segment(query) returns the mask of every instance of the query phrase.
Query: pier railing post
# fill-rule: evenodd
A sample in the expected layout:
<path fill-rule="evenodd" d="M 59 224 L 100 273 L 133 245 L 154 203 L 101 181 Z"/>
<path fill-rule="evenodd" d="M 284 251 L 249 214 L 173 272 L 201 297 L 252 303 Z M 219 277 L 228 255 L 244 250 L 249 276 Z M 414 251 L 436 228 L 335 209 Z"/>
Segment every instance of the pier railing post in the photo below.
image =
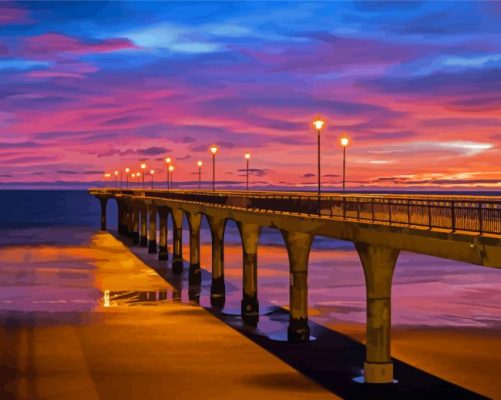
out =
<path fill-rule="evenodd" d="M 288 333 L 288 342 L 304 343 L 309 341 L 310 331 L 308 324 L 308 288 L 307 284 L 308 262 L 313 236 L 306 233 L 281 231 L 285 241 L 289 258 L 290 276 L 290 290 L 289 294 L 290 300 L 290 311 Z"/>
<path fill-rule="evenodd" d="M 101 229 L 102 231 L 106 231 L 107 229 L 107 215 L 106 213 L 108 197 L 99 197 L 101 209 Z"/>
<path fill-rule="evenodd" d="M 156 228 L 157 210 L 155 206 L 151 205 L 149 206 L 148 207 L 149 221 L 148 240 L 148 253 L 152 254 L 157 252 L 157 240 L 156 236 L 157 232 Z"/>
<path fill-rule="evenodd" d="M 224 269 L 224 233 L 226 222 L 224 218 L 220 217 L 208 216 L 212 239 L 212 273 L 211 296 L 211 304 L 213 307 L 222 308 L 225 303 L 225 292 Z"/>
<path fill-rule="evenodd" d="M 168 232 L 167 223 L 168 213 L 168 209 L 164 207 L 159 207 L 159 247 L 158 260 L 168 260 L 168 251 L 167 244 Z"/>
<path fill-rule="evenodd" d="M 182 241 L 182 229 L 183 211 L 179 209 L 172 209 L 173 229 L 173 253 L 172 270 L 174 274 L 178 274 L 182 273 L 183 269 Z"/>
<path fill-rule="evenodd" d="M 142 204 L 140 210 L 140 244 L 141 247 L 147 247 L 147 217 L 147 209 L 146 205 Z"/>
<path fill-rule="evenodd" d="M 257 293 L 257 251 L 259 238 L 261 230 L 260 226 L 254 224 L 244 223 L 238 223 L 238 227 L 240 232 L 243 250 L 243 292 L 241 304 L 241 314 L 244 324 L 253 326 L 257 326 L 259 318 L 259 305 Z"/>
<path fill-rule="evenodd" d="M 188 219 L 190 231 L 190 257 L 189 276 L 188 283 L 189 281 L 188 296 L 190 301 L 198 304 L 200 299 L 201 283 L 200 253 L 200 231 L 202 214 L 198 213 L 188 213 Z"/>
<path fill-rule="evenodd" d="M 393 383 L 393 364 L 391 358 L 391 290 L 393 273 L 399 254 L 399 250 L 359 242 L 355 245 L 363 266 L 366 284 L 367 304 L 366 360 L 364 364 L 364 378 L 366 383 Z"/>

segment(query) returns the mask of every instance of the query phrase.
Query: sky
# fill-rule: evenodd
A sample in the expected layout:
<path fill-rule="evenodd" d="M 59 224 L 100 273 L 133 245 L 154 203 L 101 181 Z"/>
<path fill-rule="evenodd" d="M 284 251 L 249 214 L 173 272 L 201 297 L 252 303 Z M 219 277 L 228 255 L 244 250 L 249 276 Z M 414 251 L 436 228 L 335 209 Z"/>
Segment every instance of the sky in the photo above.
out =
<path fill-rule="evenodd" d="M 322 181 L 325 188 L 339 189 L 342 170 L 341 135 L 351 138 L 347 150 L 347 188 L 435 188 L 500 189 L 501 181 L 501 2 L 447 2 L 431 1 L 383 2 L 124 2 L 41 2 L 0 2 L 0 187 L 45 184 L 69 185 L 78 182 L 91 185 L 103 179 L 104 172 L 138 170 L 142 161 L 155 170 L 157 179 L 165 177 L 165 156 L 174 158 L 176 183 L 197 181 L 197 160 L 203 161 L 203 180 L 211 180 L 209 145 L 218 144 L 216 180 L 235 185 L 245 182 L 245 152 L 249 152 L 252 185 L 314 189 L 316 184 L 317 142 L 312 122 L 319 116 L 327 122 L 321 134 Z"/>

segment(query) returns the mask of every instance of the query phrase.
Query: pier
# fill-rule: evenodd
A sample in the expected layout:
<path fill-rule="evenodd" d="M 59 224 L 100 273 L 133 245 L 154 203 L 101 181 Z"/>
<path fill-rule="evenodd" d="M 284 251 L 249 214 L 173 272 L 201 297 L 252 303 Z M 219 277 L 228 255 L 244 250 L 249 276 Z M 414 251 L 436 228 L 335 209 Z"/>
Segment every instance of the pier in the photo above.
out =
<path fill-rule="evenodd" d="M 211 303 L 214 308 L 223 307 L 225 302 L 224 257 L 224 234 L 226 221 L 234 219 L 240 232 L 243 252 L 243 290 L 241 304 L 241 315 L 243 322 L 254 327 L 259 321 L 259 302 L 257 285 L 259 236 L 263 226 L 280 230 L 289 256 L 290 287 L 288 341 L 296 343 L 307 343 L 310 336 L 308 321 L 308 259 L 314 236 L 321 236 L 353 242 L 358 253 L 365 276 L 367 309 L 366 354 L 364 366 L 364 380 L 368 383 L 390 383 L 394 380 L 391 353 L 391 292 L 393 272 L 401 250 L 464 262 L 484 267 L 501 268 L 501 198 L 486 197 L 414 195 L 351 195 L 274 192 L 133 190 L 105 188 L 88 191 L 101 201 L 101 230 L 107 230 L 107 201 L 114 198 L 118 207 L 118 232 L 144 247 L 151 253 L 158 253 L 159 260 L 167 260 L 167 218 L 171 216 L 173 223 L 173 242 L 172 271 L 176 274 L 182 273 L 182 220 L 186 218 L 190 229 L 189 284 L 190 300 L 196 301 L 200 291 L 200 229 L 202 218 L 206 218 L 210 227 L 212 239 L 212 270 Z"/>

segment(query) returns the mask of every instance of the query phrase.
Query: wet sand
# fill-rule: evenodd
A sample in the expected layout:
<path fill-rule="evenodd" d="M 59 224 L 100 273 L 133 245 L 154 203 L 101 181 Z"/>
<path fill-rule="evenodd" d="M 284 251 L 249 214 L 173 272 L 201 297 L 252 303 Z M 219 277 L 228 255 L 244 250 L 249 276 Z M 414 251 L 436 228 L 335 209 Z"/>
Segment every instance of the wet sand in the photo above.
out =
<path fill-rule="evenodd" d="M 158 398 L 185 399 L 233 399 L 237 398 L 272 399 L 327 399 L 336 397 L 200 307 L 177 302 L 174 288 L 132 254 L 123 244 L 108 234 L 101 233 L 93 236 L 90 243 L 77 246 L 11 246 L 0 248 L 0 321 L 1 364 L 0 369 L 0 399 L 135 399 Z"/>
<path fill-rule="evenodd" d="M 440 328 L 395 326 L 392 330 L 392 356 L 397 359 L 445 380 L 493 399 L 501 399 L 501 386 L 498 373 L 501 356 L 501 329 L 463 328 Z M 365 344 L 365 326 L 360 324 L 340 322 L 327 324 L 327 327 Z"/>

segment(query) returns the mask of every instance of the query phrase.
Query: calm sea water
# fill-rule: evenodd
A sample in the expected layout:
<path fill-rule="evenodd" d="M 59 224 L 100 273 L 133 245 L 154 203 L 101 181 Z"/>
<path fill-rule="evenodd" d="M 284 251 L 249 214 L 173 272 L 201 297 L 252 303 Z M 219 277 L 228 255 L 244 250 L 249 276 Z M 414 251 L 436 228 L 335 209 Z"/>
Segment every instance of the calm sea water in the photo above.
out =
<path fill-rule="evenodd" d="M 490 269 L 411 253 L 401 253 L 394 276 L 392 317 L 394 325 L 474 327 L 501 327 L 501 270 Z M 3 212 L 0 216 L 0 246 L 49 244 L 70 245 L 88 241 L 93 232 L 99 230 L 99 202 L 84 191 L 12 191 L 0 191 L 0 202 Z M 363 274 L 359 259 L 351 243 L 319 237 L 315 239 L 310 257 L 309 282 L 309 300 L 312 319 L 322 324 L 336 321 L 365 322 L 365 288 Z M 264 229 L 260 240 L 259 257 L 259 296 L 262 309 L 272 305 L 282 306 L 288 304 L 288 272 L 287 255 L 280 233 L 270 229 Z M 241 294 L 241 252 L 240 239 L 235 224 L 229 221 L 225 235 L 225 274 L 227 281 L 227 310 L 239 310 Z M 202 264 L 210 270 L 210 233 L 205 220 L 202 229 Z M 117 221 L 116 204 L 110 200 L 108 207 L 108 225 L 112 230 L 116 228 Z M 208 297 L 210 274 L 205 273 L 202 302 L 206 304 Z M 185 224 L 184 234 L 185 254 L 187 254 L 188 228 Z"/>

